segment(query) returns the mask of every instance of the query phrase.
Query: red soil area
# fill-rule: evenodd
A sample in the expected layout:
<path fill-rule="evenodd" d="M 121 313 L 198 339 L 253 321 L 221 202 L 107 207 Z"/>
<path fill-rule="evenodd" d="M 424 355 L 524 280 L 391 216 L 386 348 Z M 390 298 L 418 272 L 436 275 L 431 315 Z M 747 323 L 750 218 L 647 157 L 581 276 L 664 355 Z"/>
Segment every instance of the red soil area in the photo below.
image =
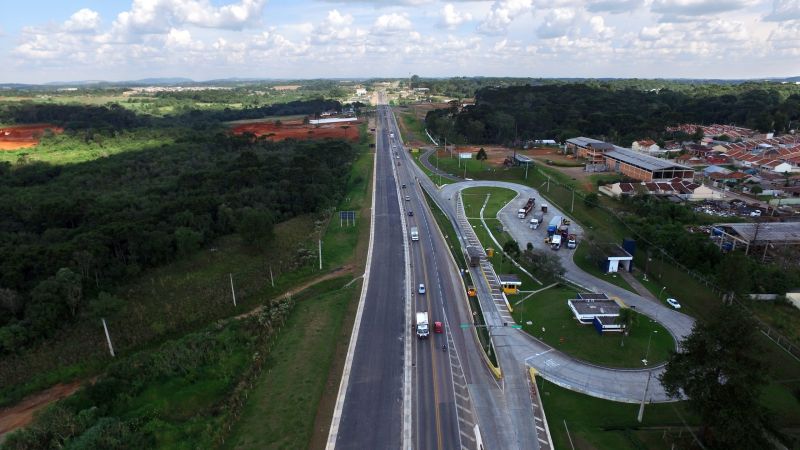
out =
<path fill-rule="evenodd" d="M 295 139 L 299 140 L 332 138 L 335 139 L 344 139 L 355 141 L 359 140 L 359 133 L 358 124 L 361 122 L 350 122 L 316 125 L 307 125 L 302 123 L 302 121 L 285 121 L 280 124 L 271 121 L 267 122 L 257 122 L 235 125 L 231 130 L 235 134 L 253 133 L 255 136 L 264 137 L 270 140 L 277 141 L 288 139 Z"/>
<path fill-rule="evenodd" d="M 43 391 L 25 398 L 17 404 L 4 409 L 0 409 L 0 442 L 3 438 L 3 435 L 22 427 L 26 426 L 32 422 L 35 413 L 51 403 L 64 398 L 75 392 L 81 385 L 81 381 L 76 381 L 68 384 L 59 384 Z"/>
<path fill-rule="evenodd" d="M 58 134 L 63 132 L 63 128 L 48 124 L 36 124 L 34 125 L 24 125 L 4 127 L 0 127 L 0 150 L 14 150 L 33 147 L 38 144 L 46 129 L 50 129 L 53 133 Z"/>

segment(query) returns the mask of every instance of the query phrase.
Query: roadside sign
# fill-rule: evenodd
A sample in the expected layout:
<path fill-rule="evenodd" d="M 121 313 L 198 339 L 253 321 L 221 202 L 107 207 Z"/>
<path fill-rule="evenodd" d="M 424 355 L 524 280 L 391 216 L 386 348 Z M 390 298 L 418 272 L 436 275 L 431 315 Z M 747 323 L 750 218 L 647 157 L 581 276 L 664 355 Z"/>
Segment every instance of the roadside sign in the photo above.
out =
<path fill-rule="evenodd" d="M 513 324 L 515 325 L 511 325 L 511 328 L 520 329 L 522 328 L 522 326 L 517 324 Z"/>
<path fill-rule="evenodd" d="M 460 323 L 460 328 L 465 329 L 466 329 L 472 326 L 472 324 L 468 323 L 462 323 L 461 325 Z"/>

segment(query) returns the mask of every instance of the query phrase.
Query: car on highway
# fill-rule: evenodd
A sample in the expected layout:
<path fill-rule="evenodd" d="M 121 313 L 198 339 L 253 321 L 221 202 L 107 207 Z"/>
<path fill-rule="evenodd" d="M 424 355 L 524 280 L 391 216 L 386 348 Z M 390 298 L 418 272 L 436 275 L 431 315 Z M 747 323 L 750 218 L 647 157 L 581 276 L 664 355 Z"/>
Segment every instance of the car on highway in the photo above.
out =
<path fill-rule="evenodd" d="M 680 309 L 682 307 L 681 306 L 678 300 L 674 298 L 667 298 L 666 301 L 669 305 L 676 309 Z"/>
<path fill-rule="evenodd" d="M 434 322 L 434 333 L 442 334 L 443 330 L 442 322 Z"/>
<path fill-rule="evenodd" d="M 420 283 L 419 286 L 418 290 L 419 294 L 425 294 L 426 290 L 424 284 Z"/>
<path fill-rule="evenodd" d="M 406 188 L 406 184 L 402 184 L 402 188 L 406 189 L 404 188 Z"/>
<path fill-rule="evenodd" d="M 405 197 L 405 201 L 410 201 L 410 196 L 406 195 Z"/>
<path fill-rule="evenodd" d="M 409 210 L 408 212 L 408 216 L 412 216 L 414 215 L 413 212 L 414 211 Z"/>

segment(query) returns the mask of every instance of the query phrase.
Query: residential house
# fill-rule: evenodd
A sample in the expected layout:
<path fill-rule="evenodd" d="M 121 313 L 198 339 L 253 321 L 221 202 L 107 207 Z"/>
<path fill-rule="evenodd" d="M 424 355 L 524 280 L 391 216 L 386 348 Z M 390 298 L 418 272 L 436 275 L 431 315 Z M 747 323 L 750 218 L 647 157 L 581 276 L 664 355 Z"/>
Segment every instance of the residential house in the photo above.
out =
<path fill-rule="evenodd" d="M 650 154 L 660 152 L 661 148 L 651 139 L 644 139 L 642 140 L 634 141 L 631 146 L 631 149 L 638 152 Z"/>

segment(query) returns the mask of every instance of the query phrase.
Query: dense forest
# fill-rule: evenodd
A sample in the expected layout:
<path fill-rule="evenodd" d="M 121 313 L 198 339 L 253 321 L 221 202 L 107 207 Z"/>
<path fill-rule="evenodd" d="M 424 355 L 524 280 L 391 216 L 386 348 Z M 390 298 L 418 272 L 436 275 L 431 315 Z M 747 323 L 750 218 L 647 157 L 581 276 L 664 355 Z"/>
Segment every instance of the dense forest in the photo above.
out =
<path fill-rule="evenodd" d="M 0 353 L 19 351 L 26 342 L 51 334 L 60 326 L 78 318 L 89 300 L 144 269 L 158 266 L 194 251 L 222 235 L 238 232 L 250 246 L 264 246 L 270 240 L 272 224 L 303 214 L 319 211 L 338 203 L 357 150 L 345 141 L 278 142 L 233 136 L 212 127 L 207 130 L 171 129 L 172 140 L 151 148 L 117 154 L 87 162 L 61 166 L 35 162 L 16 164 L 0 163 L 0 345 Z M 75 127 L 101 124 L 111 128 L 136 127 L 153 119 L 137 117 L 121 108 L 25 105 L 6 109 L 3 113 L 17 121 L 48 121 Z M 324 101 L 273 106 L 264 111 L 318 111 L 339 103 Z"/>
<path fill-rule="evenodd" d="M 34 103 L 8 104 L 0 108 L 0 123 L 14 124 L 29 123 L 50 123 L 74 130 L 80 129 L 113 130 L 128 129 L 140 127 L 187 127 L 204 128 L 209 126 L 218 125 L 222 122 L 285 115 L 314 114 L 329 110 L 341 111 L 342 107 L 340 101 L 320 99 L 311 100 L 300 100 L 266 106 L 238 109 L 227 108 L 223 109 L 192 109 L 180 113 L 157 118 L 146 115 L 140 115 L 117 104 L 106 106 L 93 106 L 62 104 L 46 104 Z"/>
<path fill-rule="evenodd" d="M 681 123 L 726 123 L 753 128 L 763 132 L 783 133 L 796 126 L 800 117 L 800 87 L 792 85 L 752 84 L 701 86 L 685 90 L 658 89 L 646 90 L 623 86 L 593 83 L 592 85 L 571 83 L 532 86 L 484 87 L 475 93 L 475 105 L 460 110 L 456 104 L 450 108 L 431 111 L 426 116 L 426 126 L 435 135 L 446 137 L 453 142 L 509 144 L 530 139 L 555 139 L 562 141 L 568 138 L 582 135 L 600 138 L 627 147 L 633 140 L 648 137 L 656 139 L 665 138 L 665 126 Z"/>

